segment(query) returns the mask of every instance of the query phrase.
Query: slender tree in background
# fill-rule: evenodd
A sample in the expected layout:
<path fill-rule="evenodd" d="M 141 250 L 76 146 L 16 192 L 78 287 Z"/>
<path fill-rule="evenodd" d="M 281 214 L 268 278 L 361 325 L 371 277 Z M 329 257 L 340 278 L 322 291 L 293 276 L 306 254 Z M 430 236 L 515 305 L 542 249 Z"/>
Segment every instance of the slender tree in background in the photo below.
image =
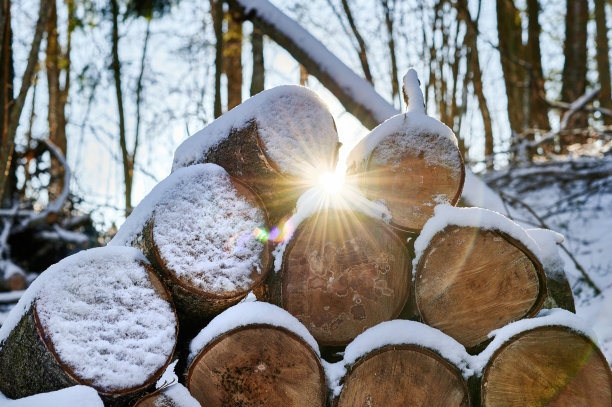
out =
<path fill-rule="evenodd" d="M 595 1 L 596 38 L 597 62 L 599 81 L 601 88 L 598 95 L 599 102 L 602 107 L 612 110 L 612 103 L 609 50 L 608 39 L 608 29 L 606 19 L 605 1 Z M 604 123 L 608 126 L 612 125 L 612 117 L 604 115 Z"/>
<path fill-rule="evenodd" d="M 589 15 L 588 4 L 588 0 L 567 0 L 565 24 L 564 59 L 561 96 L 562 101 L 569 103 L 573 102 L 585 93 L 586 89 L 587 57 L 587 24 Z M 569 121 L 567 129 L 584 129 L 587 125 L 587 116 L 585 112 L 580 111 L 573 114 Z M 570 143 L 577 141 L 573 134 L 563 134 L 561 137 L 561 146 L 564 151 Z"/>
<path fill-rule="evenodd" d="M 526 56 L 529 64 L 527 72 L 527 76 L 529 87 L 530 96 L 529 108 L 527 112 L 529 118 L 528 122 L 530 127 L 544 131 L 550 130 L 550 124 L 548 114 L 548 105 L 546 101 L 546 97 L 544 85 L 544 80 L 542 68 L 540 44 L 540 37 L 541 27 L 539 23 L 539 18 L 540 6 L 538 0 L 527 0 L 528 27 L 528 39 Z"/>
<path fill-rule="evenodd" d="M 242 44 L 243 36 L 242 23 L 240 20 L 240 16 L 235 14 L 236 13 L 231 11 L 225 14 L 225 18 L 227 25 L 227 31 L 224 35 L 223 40 L 223 70 L 227 79 L 227 111 L 238 105 L 242 102 L 242 84 L 243 80 L 242 69 Z"/>
<path fill-rule="evenodd" d="M 221 78 L 223 71 L 223 0 L 210 0 L 211 10 L 215 36 L 215 76 L 214 85 L 215 89 L 214 104 L 214 119 L 222 115 L 221 88 Z"/>
<path fill-rule="evenodd" d="M 382 4 L 385 19 L 385 23 L 387 30 L 388 39 L 387 43 L 389 52 L 390 60 L 392 91 L 392 98 L 393 100 L 397 99 L 400 104 L 402 99 L 399 92 L 399 77 L 395 50 L 394 29 L 394 22 L 393 18 L 396 0 L 381 0 L 381 6 Z"/>
<path fill-rule="evenodd" d="M 497 28 L 498 34 L 499 50 L 507 97 L 507 108 L 510 125 L 511 130 L 515 140 L 525 127 L 524 113 L 525 99 L 524 97 L 525 93 L 524 47 L 522 41 L 522 24 L 520 15 L 518 10 L 515 6 L 513 0 L 497 0 Z"/>
<path fill-rule="evenodd" d="M 252 55 L 252 63 L 253 67 L 252 72 L 252 76 L 250 90 L 250 95 L 252 96 L 264 90 L 265 73 L 264 62 L 264 48 L 263 35 L 259 29 L 254 27 L 251 35 Z"/>
<path fill-rule="evenodd" d="M 372 84 L 374 83 L 372 75 L 370 69 L 367 55 L 367 51 L 365 42 L 355 23 L 351 10 L 349 6 L 348 0 L 341 0 L 343 9 L 350 26 L 352 32 L 358 45 L 356 50 L 365 76 L 366 80 Z"/>
<path fill-rule="evenodd" d="M 2 75 L 3 98 L 3 116 L 8 118 L 2 121 L 0 152 L 0 197 L 4 197 L 4 189 L 11 163 L 15 142 L 15 136 L 28 91 L 32 83 L 38 61 L 38 55 L 50 8 L 50 0 L 41 0 L 34 35 L 30 47 L 25 70 L 21 82 L 21 86 L 16 99 L 12 100 L 8 98 L 10 94 L 7 88 L 13 86 L 12 81 L 13 75 L 9 73 L 12 69 L 12 60 L 11 41 L 12 37 L 10 23 L 10 0 L 3 0 L 2 25 L 1 29 L 3 37 L 2 48 L 2 67 L 7 66 L 7 73 Z M 6 74 L 6 83 L 4 81 Z"/>

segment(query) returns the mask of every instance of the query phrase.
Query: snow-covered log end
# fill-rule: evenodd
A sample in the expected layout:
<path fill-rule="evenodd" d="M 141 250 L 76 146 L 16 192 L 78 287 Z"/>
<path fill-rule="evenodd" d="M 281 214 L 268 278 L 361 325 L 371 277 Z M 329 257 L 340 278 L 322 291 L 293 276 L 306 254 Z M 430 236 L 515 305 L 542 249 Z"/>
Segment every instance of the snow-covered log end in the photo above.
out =
<path fill-rule="evenodd" d="M 473 373 L 469 366 L 470 357 L 463 346 L 448 336 L 435 329 L 420 323 L 411 321 L 395 320 L 382 323 L 363 332 L 345 349 L 343 361 L 336 363 L 345 367 L 346 373 L 342 376 L 336 375 L 336 383 L 330 383 L 336 400 L 336 406 L 341 407 L 368 405 L 368 401 L 376 400 L 376 405 L 439 405 L 470 406 L 470 398 L 466 379 Z M 338 368 L 328 368 L 331 377 Z"/>
<path fill-rule="evenodd" d="M 560 309 L 542 311 L 538 317 L 515 322 L 491 333 L 493 341 L 481 354 L 474 357 L 473 368 L 482 376 L 480 393 L 482 405 L 532 405 L 552 402 L 556 405 L 580 405 L 601 407 L 612 405 L 612 372 L 609 365 L 597 344 L 597 340 L 586 322 L 582 320 L 574 314 Z M 521 389 L 520 393 L 513 389 Z"/>
<path fill-rule="evenodd" d="M 190 360 L 185 384 L 193 396 L 203 405 L 283 405 L 326 406 L 326 383 L 317 343 L 302 324 L 285 310 L 270 304 L 259 302 L 244 302 L 226 310 L 211 321 L 190 344 Z"/>
<path fill-rule="evenodd" d="M 94 387 L 108 403 L 122 402 L 138 396 L 139 392 L 154 383 L 172 357 L 177 337 L 177 319 L 167 291 L 153 272 L 145 258 L 136 249 L 124 247 L 104 247 L 81 252 L 61 261 L 44 272 L 31 286 L 11 313 L 0 331 L 2 346 L 0 350 L 0 390 L 9 397 L 23 397 L 38 393 L 52 391 L 73 385 L 84 384 Z"/>
<path fill-rule="evenodd" d="M 376 200 L 384 200 L 392 215 L 391 224 L 399 229 L 411 232 L 418 232 L 433 213 L 434 206 L 441 204 L 455 205 L 460 198 L 465 178 L 465 168 L 455 135 L 450 128 L 439 121 L 426 115 L 423 106 L 423 98 L 415 71 L 411 69 L 404 79 L 404 92 L 410 100 L 407 113 L 394 116 L 377 127 L 356 145 L 348 156 L 347 165 L 350 174 L 355 175 L 359 186 L 368 198 Z"/>
<path fill-rule="evenodd" d="M 212 153 L 226 143 L 231 134 L 245 128 L 254 123 L 263 152 L 274 166 L 282 173 L 303 179 L 313 177 L 324 171 L 333 170 L 337 158 L 338 138 L 334 120 L 326 105 L 316 93 L 304 87 L 292 85 L 285 85 L 266 90 L 252 97 L 214 121 L 181 144 L 175 152 L 173 170 L 196 163 L 208 162 Z"/>
<path fill-rule="evenodd" d="M 179 316 L 192 320 L 202 320 L 215 314 L 236 303 L 263 280 L 271 267 L 271 258 L 268 243 L 257 239 L 256 230 L 269 228 L 266 211 L 260 199 L 248 186 L 231 176 L 220 166 L 209 163 L 195 165 L 177 170 L 154 188 L 129 217 L 111 244 L 131 244 L 141 248 L 172 293 Z"/>

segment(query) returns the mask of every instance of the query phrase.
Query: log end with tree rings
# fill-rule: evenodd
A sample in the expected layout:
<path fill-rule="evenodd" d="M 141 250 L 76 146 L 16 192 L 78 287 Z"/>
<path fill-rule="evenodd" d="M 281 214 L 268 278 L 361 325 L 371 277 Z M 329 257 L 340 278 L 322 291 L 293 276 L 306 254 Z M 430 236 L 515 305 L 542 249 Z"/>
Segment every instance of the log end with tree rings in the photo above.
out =
<path fill-rule="evenodd" d="M 533 316 L 539 311 L 546 297 L 546 278 L 539 260 L 519 241 L 500 231 L 452 225 L 448 225 L 432 237 L 418 262 L 415 272 L 415 299 L 423 322 L 449 335 L 469 349 L 473 349 L 487 340 L 488 333 L 513 321 Z"/>
<path fill-rule="evenodd" d="M 206 407 L 227 406 L 325 406 L 326 400 L 326 382 L 316 343 L 303 325 L 287 312 L 271 304 L 258 302 L 247 302 L 236 305 L 216 317 L 190 343 L 190 361 L 186 378 L 186 386 L 194 398 Z"/>
<path fill-rule="evenodd" d="M 469 407 L 470 401 L 467 384 L 459 369 L 432 350 L 416 345 L 389 345 L 373 351 L 362 357 L 350 367 L 343 381 L 343 387 L 335 406 L 340 407 L 367 406 L 420 406 Z"/>
<path fill-rule="evenodd" d="M 261 201 L 253 191 L 241 182 L 227 174 L 225 170 L 215 164 L 201 164 L 182 169 L 171 174 L 173 181 L 154 206 L 154 213 L 144 230 L 142 240 L 145 252 L 171 291 L 178 311 L 182 319 L 202 321 L 236 303 L 261 283 L 270 269 L 271 257 L 267 242 L 258 240 L 255 231 L 259 228 L 266 229 L 267 217 Z"/>
<path fill-rule="evenodd" d="M 403 243 L 383 221 L 365 216 L 349 210 L 326 210 L 314 215 L 299 225 L 284 253 L 281 278 L 282 306 L 304 324 L 321 345 L 345 345 L 366 329 L 379 323 L 397 317 L 404 306 L 410 294 L 411 278 L 411 266 L 408 253 Z"/>
<path fill-rule="evenodd" d="M 105 247 L 84 251 L 63 260 L 49 269 L 38 278 L 25 295 L 32 303 L 24 305 L 22 318 L 10 322 L 2 333 L 2 348 L 0 352 L 0 389 L 7 397 L 16 398 L 82 384 L 95 388 L 108 405 L 122 405 L 140 396 L 161 375 L 171 359 L 177 339 L 177 320 L 168 292 L 140 253 L 136 249 L 124 247 Z"/>
<path fill-rule="evenodd" d="M 612 373 L 609 365 L 599 348 L 590 338 L 565 326 L 542 326 L 521 332 L 512 337 L 493 353 L 483 372 L 481 391 L 482 407 L 503 406 L 606 407 L 612 406 Z"/>

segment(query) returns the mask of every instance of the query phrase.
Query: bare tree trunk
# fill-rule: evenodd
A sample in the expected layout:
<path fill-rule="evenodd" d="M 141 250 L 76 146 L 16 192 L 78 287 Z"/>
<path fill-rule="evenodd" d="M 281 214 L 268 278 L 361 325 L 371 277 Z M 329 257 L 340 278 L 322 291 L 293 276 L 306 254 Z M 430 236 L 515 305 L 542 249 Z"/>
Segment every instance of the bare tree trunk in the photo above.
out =
<path fill-rule="evenodd" d="M 140 70 L 137 82 L 136 91 L 136 120 L 134 144 L 133 150 L 131 155 L 134 161 L 137 153 L 140 137 L 141 108 L 142 100 L 143 81 L 145 69 L 147 52 L 150 35 L 150 27 L 151 19 L 147 19 L 147 23 L 146 28 L 142 54 L 140 64 Z"/>
<path fill-rule="evenodd" d="M 300 74 L 299 83 L 301 86 L 307 86 L 308 84 L 308 76 L 309 78 L 308 72 L 305 67 L 301 64 L 299 66 L 300 70 Z"/>
<path fill-rule="evenodd" d="M 564 53 L 565 61 L 563 69 L 561 97 L 563 101 L 570 103 L 573 102 L 585 93 L 586 87 L 587 57 L 587 24 L 589 12 L 587 0 L 567 0 L 567 9 L 565 22 L 566 26 L 566 31 L 564 47 Z M 587 117 L 585 112 L 576 112 L 570 119 L 567 128 L 569 129 L 586 128 L 587 124 Z M 563 150 L 570 144 L 576 141 L 574 135 L 561 135 L 561 146 Z"/>
<path fill-rule="evenodd" d="M 494 169 L 494 143 L 491 117 L 483 90 L 482 81 L 482 73 L 480 65 L 477 43 L 477 29 L 478 21 L 473 21 L 468 8 L 467 0 L 460 0 L 458 4 L 458 12 L 461 19 L 465 22 L 466 26 L 465 42 L 468 50 L 467 61 L 472 82 L 478 101 L 484 128 L 485 158 L 486 166 L 488 170 Z"/>
<path fill-rule="evenodd" d="M 242 55 L 242 23 L 239 18 L 235 13 L 230 11 L 225 17 L 227 22 L 227 31 L 225 34 L 223 44 L 223 69 L 227 78 L 227 111 L 238 105 L 242 102 L 242 63 L 241 59 Z"/>
<path fill-rule="evenodd" d="M 597 62 L 600 88 L 599 95 L 600 105 L 605 108 L 612 109 L 612 104 L 609 51 L 608 38 L 608 30 L 605 11 L 605 2 L 601 1 L 595 1 L 595 8 L 596 32 Z M 612 125 L 612 118 L 604 115 L 604 122 L 607 126 Z"/>
<path fill-rule="evenodd" d="M 499 49 L 507 96 L 507 110 L 511 129 L 514 135 L 522 134 L 525 125 L 523 108 L 524 102 L 525 80 L 525 72 L 522 65 L 524 51 L 524 47 L 522 41 L 522 31 L 520 15 L 512 0 L 497 0 L 497 20 Z"/>
<path fill-rule="evenodd" d="M 215 48 L 215 88 L 214 111 L 214 117 L 216 118 L 222 115 L 221 90 L 221 77 L 223 70 L 223 31 L 222 27 L 223 17 L 223 0 L 210 0 L 216 43 Z"/>
<path fill-rule="evenodd" d="M 536 128 L 545 131 L 550 130 L 550 124 L 548 116 L 548 104 L 546 103 L 544 81 L 541 61 L 540 38 L 541 27 L 538 18 L 540 9 L 539 0 L 528 0 L 527 4 L 528 20 L 529 18 L 528 29 L 527 57 L 530 65 L 529 73 L 530 100 L 528 113 L 529 117 L 529 127 Z"/>
<path fill-rule="evenodd" d="M 366 80 L 372 84 L 373 84 L 373 80 L 371 72 L 369 66 L 366 47 L 365 42 L 362 37 L 356 26 L 347 0 L 342 0 L 342 5 L 348 21 L 359 47 L 357 51 L 359 58 Z"/>
<path fill-rule="evenodd" d="M 40 0 L 39 13 L 34 35 L 28 57 L 19 93 L 15 101 L 4 107 L 10 111 L 7 113 L 8 119 L 2 129 L 2 136 L 0 148 L 0 197 L 3 196 L 5 184 L 10 167 L 14 148 L 15 135 L 28 91 L 32 83 L 38 61 L 38 55 L 42 38 L 49 13 L 50 4 L 49 0 Z M 3 35 L 10 35 L 10 10 L 10 1 L 3 0 L 4 11 L 2 16 L 6 15 L 5 24 Z M 7 51 L 7 56 L 10 58 L 11 53 Z M 4 59 L 4 49 L 2 53 Z"/>
<path fill-rule="evenodd" d="M 395 0 L 391 0 L 391 9 L 389 6 L 389 0 L 380 0 L 383 7 L 388 36 L 388 45 L 391 61 L 391 70 L 392 92 L 392 99 L 394 100 L 397 98 L 401 106 L 401 97 L 399 93 L 399 78 L 396 58 L 395 49 L 393 22 L 393 12 L 395 8 Z"/>
<path fill-rule="evenodd" d="M 0 163 L 4 164 L 5 155 L 2 152 L 9 150 L 8 130 L 10 107 L 13 102 L 14 97 L 13 90 L 14 75 L 12 51 L 11 5 L 11 0 L 2 0 L 2 11 L 0 23 L 0 46 L 0 84 L 1 88 L 0 99 L 0 139 L 1 143 L 0 147 L 0 156 L 4 160 Z M 0 186 L 0 207 L 2 207 L 3 201 L 4 181 Z M 0 167 L 0 170 L 4 172 L 4 167 Z"/>
<path fill-rule="evenodd" d="M 128 216 L 132 209 L 131 195 L 132 187 L 134 161 L 127 148 L 126 132 L 123 101 L 123 94 L 121 84 L 121 76 L 119 54 L 119 42 L 118 23 L 119 9 L 118 0 L 110 0 L 111 11 L 112 15 L 112 58 L 111 69 L 113 73 L 117 103 L 119 120 L 119 142 L 122 154 L 125 191 L 124 195 L 125 207 L 125 215 Z"/>
<path fill-rule="evenodd" d="M 65 157 L 67 150 L 66 128 L 64 91 L 61 87 L 60 82 L 60 75 L 65 57 L 61 52 L 58 40 L 57 9 L 56 0 L 51 0 L 51 6 L 46 29 L 47 39 L 46 58 L 45 62 L 49 97 L 48 110 L 49 138 L 61 151 Z M 61 194 L 63 187 L 63 165 L 53 156 L 51 162 L 50 174 L 51 178 L 48 189 L 50 199 L 54 199 Z"/>
<path fill-rule="evenodd" d="M 253 64 L 252 77 L 250 91 L 250 95 L 252 96 L 264 90 L 265 72 L 263 45 L 263 34 L 257 27 L 253 27 L 253 31 L 251 35 L 252 53 Z"/>

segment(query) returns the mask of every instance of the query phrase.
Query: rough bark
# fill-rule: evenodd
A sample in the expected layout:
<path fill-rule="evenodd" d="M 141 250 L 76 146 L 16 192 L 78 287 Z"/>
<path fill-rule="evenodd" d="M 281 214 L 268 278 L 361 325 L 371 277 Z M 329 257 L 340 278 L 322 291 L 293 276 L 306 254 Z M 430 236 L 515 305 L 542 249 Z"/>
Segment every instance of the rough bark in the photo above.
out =
<path fill-rule="evenodd" d="M 253 324 L 234 329 L 217 338 L 200 351 L 188 368 L 186 386 L 194 397 L 204 406 L 280 406 L 297 407 L 306 406 L 326 406 L 326 387 L 325 376 L 319 357 L 301 338 L 284 328 L 269 325 Z"/>
<path fill-rule="evenodd" d="M 226 14 L 225 19 L 227 23 L 227 30 L 223 37 L 223 70 L 227 79 L 227 109 L 228 111 L 242 103 L 242 40 L 243 36 L 242 31 L 242 23 L 239 21 L 240 15 L 232 11 Z"/>
<path fill-rule="evenodd" d="M 418 345 L 392 345 L 378 349 L 361 358 L 351 366 L 343 379 L 343 388 L 333 407 L 374 406 L 446 406 L 469 407 L 470 403 L 467 384 L 459 369 L 434 352 Z"/>
<path fill-rule="evenodd" d="M 280 289 L 271 288 L 269 292 L 280 297 L 272 298 L 272 302 L 278 303 L 305 325 L 321 345 L 345 345 L 366 329 L 379 323 L 396 318 L 406 303 L 410 294 L 411 278 L 411 268 L 409 255 L 402 242 L 384 222 L 349 211 L 326 210 L 300 224 L 285 251 L 280 276 Z"/>
<path fill-rule="evenodd" d="M 595 8 L 596 32 L 596 44 L 597 54 L 596 54 L 598 73 L 599 77 L 598 82 L 601 87 L 598 96 L 599 102 L 602 107 L 612 110 L 612 98 L 610 72 L 609 46 L 608 41 L 608 30 L 606 16 L 605 1 L 595 1 Z M 603 119 L 606 125 L 612 125 L 612 118 L 604 114 Z"/>
<path fill-rule="evenodd" d="M 589 13 L 587 0 L 567 0 L 565 24 L 564 61 L 562 80 L 561 98 L 564 102 L 572 103 L 586 92 L 587 54 L 587 25 Z M 576 112 L 570 119 L 566 129 L 583 129 L 587 127 L 587 117 L 585 112 Z M 565 134 L 561 136 L 561 146 L 563 150 L 569 145 L 576 141 L 581 141 L 581 138 L 576 139 L 573 134 Z"/>
<path fill-rule="evenodd" d="M 252 77 L 250 89 L 250 95 L 252 96 L 264 90 L 265 75 L 264 60 L 264 47 L 263 34 L 257 27 L 253 27 L 253 31 L 251 35 L 252 53 L 253 66 L 252 73 Z"/>
<path fill-rule="evenodd" d="M 455 339 L 471 351 L 478 351 L 487 339 L 488 333 L 513 321 L 533 316 L 540 310 L 547 295 L 546 278 L 542 266 L 535 256 L 522 244 L 504 233 L 494 230 L 487 230 L 470 227 L 448 226 L 433 237 L 418 263 L 415 273 L 415 298 L 423 322 L 442 331 Z"/>
<path fill-rule="evenodd" d="M 602 407 L 612 405 L 612 374 L 609 366 L 601 351 L 591 339 L 566 327 L 560 326 L 544 326 L 520 333 L 514 336 L 493 354 L 483 372 L 481 391 L 482 407 L 503 405 L 564 406 L 579 406 Z"/>

